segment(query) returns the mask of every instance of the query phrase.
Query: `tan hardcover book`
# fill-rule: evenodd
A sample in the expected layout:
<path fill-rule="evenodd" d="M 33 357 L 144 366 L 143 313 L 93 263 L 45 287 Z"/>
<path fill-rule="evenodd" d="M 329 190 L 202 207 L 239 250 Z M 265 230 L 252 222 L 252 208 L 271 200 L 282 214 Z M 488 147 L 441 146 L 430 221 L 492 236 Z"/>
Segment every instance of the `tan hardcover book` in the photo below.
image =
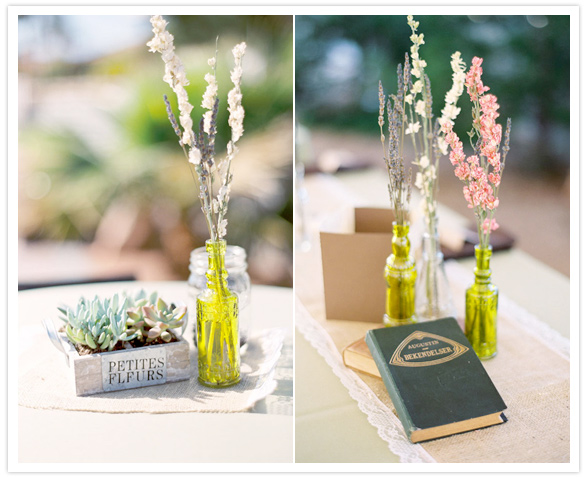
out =
<path fill-rule="evenodd" d="M 351 369 L 362 372 L 377 377 L 381 377 L 378 369 L 364 338 L 361 338 L 344 348 L 342 354 L 344 364 Z"/>

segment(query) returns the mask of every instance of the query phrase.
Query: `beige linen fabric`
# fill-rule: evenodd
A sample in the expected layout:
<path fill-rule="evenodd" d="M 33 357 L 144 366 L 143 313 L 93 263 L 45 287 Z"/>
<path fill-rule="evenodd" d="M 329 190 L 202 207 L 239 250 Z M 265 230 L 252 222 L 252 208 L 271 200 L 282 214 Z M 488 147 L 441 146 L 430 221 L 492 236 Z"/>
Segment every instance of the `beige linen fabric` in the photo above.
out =
<path fill-rule="evenodd" d="M 513 463 L 547 462 L 558 463 L 570 461 L 570 370 L 569 361 L 565 353 L 549 345 L 539 333 L 524 326 L 529 321 L 520 315 L 527 314 L 503 295 L 500 298 L 498 324 L 498 353 L 496 357 L 483 363 L 487 371 L 508 407 L 505 412 L 509 421 L 501 425 L 427 442 L 421 444 L 425 451 L 438 462 L 475 463 L 490 462 Z M 323 302 L 318 285 L 314 288 L 307 282 L 297 293 L 310 314 L 326 331 L 334 343 L 339 353 L 349 344 L 364 336 L 367 330 L 379 326 L 373 323 L 326 320 Z M 467 281 L 463 278 L 472 274 L 453 262 L 447 265 L 447 269 L 454 297 L 464 296 Z M 360 378 L 389 410 L 395 413 L 391 400 L 381 379 L 358 372 Z"/>
<path fill-rule="evenodd" d="M 188 380 L 153 386 L 79 397 L 75 395 L 71 376 L 63 355 L 54 348 L 46 335 L 39 334 L 35 336 L 36 342 L 19 357 L 19 386 L 18 403 L 22 406 L 39 409 L 53 409 L 113 413 L 237 412 L 246 411 L 275 389 L 274 368 L 280 354 L 285 332 L 281 329 L 265 330 L 251 337 L 246 353 L 242 356 L 241 371 L 241 382 L 232 387 L 221 389 L 206 388 L 197 382 L 197 358 L 190 326 L 184 335 L 190 344 L 190 358 L 193 376 Z"/>

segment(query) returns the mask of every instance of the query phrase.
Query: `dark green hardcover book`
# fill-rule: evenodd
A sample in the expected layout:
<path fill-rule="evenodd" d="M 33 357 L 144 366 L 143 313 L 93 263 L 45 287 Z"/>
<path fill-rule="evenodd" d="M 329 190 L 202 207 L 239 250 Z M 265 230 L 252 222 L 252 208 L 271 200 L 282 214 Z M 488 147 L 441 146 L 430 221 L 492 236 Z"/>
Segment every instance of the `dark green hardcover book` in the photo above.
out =
<path fill-rule="evenodd" d="M 446 318 L 438 320 L 395 327 L 376 329 L 368 331 L 365 339 L 392 400 L 409 439 L 415 443 L 503 423 L 508 421 L 503 413 L 506 406 L 473 349 L 454 318 Z"/>

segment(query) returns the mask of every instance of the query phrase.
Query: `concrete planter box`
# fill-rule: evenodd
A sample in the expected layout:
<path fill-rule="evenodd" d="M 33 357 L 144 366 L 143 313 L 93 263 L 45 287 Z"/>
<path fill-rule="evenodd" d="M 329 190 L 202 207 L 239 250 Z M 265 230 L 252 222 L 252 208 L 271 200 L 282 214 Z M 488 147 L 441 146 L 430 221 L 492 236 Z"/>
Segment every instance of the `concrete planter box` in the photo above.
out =
<path fill-rule="evenodd" d="M 161 384 L 190 379 L 190 369 L 189 344 L 182 336 L 176 342 L 81 356 L 65 335 L 61 335 L 61 341 L 67 356 L 70 369 L 73 374 L 76 395 L 80 396 Z"/>

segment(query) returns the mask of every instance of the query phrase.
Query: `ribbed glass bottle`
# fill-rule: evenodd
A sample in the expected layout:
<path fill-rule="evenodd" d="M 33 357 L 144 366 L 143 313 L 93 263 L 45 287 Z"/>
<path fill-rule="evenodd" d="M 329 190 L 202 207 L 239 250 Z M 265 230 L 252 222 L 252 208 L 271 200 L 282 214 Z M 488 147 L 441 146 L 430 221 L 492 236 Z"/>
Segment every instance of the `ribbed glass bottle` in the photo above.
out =
<path fill-rule="evenodd" d="M 491 282 L 490 258 L 492 254 L 492 246 L 482 247 L 476 245 L 475 250 L 477 265 L 474 270 L 475 276 L 475 282 L 466 290 L 466 302 L 465 333 L 477 355 L 482 359 L 492 358 L 497 352 L 497 323 L 498 289 Z"/>
<path fill-rule="evenodd" d="M 233 245 L 226 245 L 225 260 L 225 268 L 228 274 L 227 279 L 228 288 L 238 296 L 239 318 L 239 330 L 241 354 L 246 350 L 251 324 L 251 282 L 247 270 L 247 253 L 242 247 Z M 205 246 L 197 248 L 191 252 L 189 269 L 190 273 L 188 281 L 190 294 L 194 303 L 199 295 L 208 288 L 208 281 L 207 277 L 209 256 Z M 194 322 L 194 339 L 197 347 L 197 322 Z"/>
<path fill-rule="evenodd" d="M 240 377 L 239 329 L 238 320 L 238 298 L 236 294 L 229 290 L 227 283 L 227 272 L 225 268 L 224 259 L 226 248 L 226 241 L 222 240 L 215 241 L 209 240 L 205 243 L 208 254 L 207 289 L 200 294 L 197 299 L 197 337 L 199 382 L 209 387 L 224 387 L 239 383 Z"/>
<path fill-rule="evenodd" d="M 416 314 L 419 321 L 431 320 L 448 317 L 456 317 L 456 311 L 444 265 L 444 257 L 441 251 L 436 217 L 430 227 L 423 233 L 422 242 L 422 255 L 419 263 L 416 290 Z"/>
<path fill-rule="evenodd" d="M 384 274 L 387 285 L 385 313 L 383 319 L 385 326 L 397 326 L 416 322 L 415 307 L 415 286 L 417 273 L 414 259 L 410 254 L 409 223 L 400 224 L 393 222 L 392 254 L 387 258 Z"/>

